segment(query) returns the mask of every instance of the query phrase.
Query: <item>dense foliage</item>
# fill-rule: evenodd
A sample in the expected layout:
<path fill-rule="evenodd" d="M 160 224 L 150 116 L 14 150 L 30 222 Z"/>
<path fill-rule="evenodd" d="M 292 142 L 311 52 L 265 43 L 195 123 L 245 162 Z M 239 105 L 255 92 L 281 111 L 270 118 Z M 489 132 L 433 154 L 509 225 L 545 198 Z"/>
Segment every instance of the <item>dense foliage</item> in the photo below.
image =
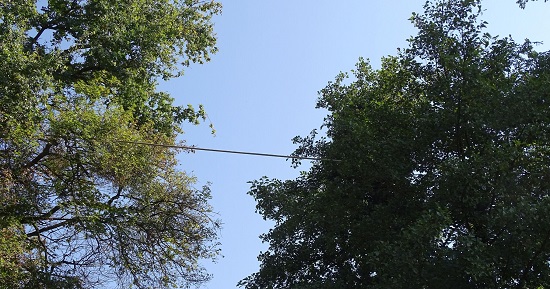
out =
<path fill-rule="evenodd" d="M 275 227 L 261 237 L 270 247 L 260 255 L 260 270 L 239 283 L 248 288 L 550 288 L 550 113 L 550 53 L 537 53 L 529 41 L 518 43 L 510 38 L 493 37 L 484 32 L 486 23 L 479 19 L 481 11 L 480 0 L 436 0 L 427 2 L 424 14 L 413 14 L 412 21 L 419 32 L 397 56 L 384 58 L 380 69 L 374 71 L 366 61 L 359 62 L 351 80 L 343 73 L 321 91 L 318 106 L 330 111 L 323 125 L 328 137 L 317 138 L 315 132 L 308 137 L 295 139 L 300 145 L 296 155 L 324 158 L 296 179 L 284 181 L 265 178 L 253 182 L 250 193 L 256 200 L 259 213 L 275 222 Z"/>
<path fill-rule="evenodd" d="M 168 94 L 157 91 L 157 80 L 179 76 L 187 64 L 207 62 L 216 49 L 211 17 L 220 12 L 221 4 L 211 1 L 183 0 L 0 0 L 0 288 L 88 288 L 115 281 L 123 288 L 162 288 L 200 283 L 210 278 L 198 264 L 198 259 L 215 257 L 217 250 L 215 243 L 217 224 L 212 218 L 208 187 L 196 188 L 192 177 L 177 169 L 176 150 L 132 144 L 136 141 L 174 144 L 184 121 L 195 123 L 204 115 L 202 108 L 196 112 L 192 107 L 176 107 Z"/>

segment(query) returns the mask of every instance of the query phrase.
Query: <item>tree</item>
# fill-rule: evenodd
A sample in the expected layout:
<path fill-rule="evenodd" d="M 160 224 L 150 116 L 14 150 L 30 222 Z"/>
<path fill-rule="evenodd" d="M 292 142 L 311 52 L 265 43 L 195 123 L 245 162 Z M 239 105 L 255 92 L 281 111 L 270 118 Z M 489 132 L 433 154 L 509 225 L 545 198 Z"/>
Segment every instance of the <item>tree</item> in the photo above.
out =
<path fill-rule="evenodd" d="M 216 257 L 218 250 L 215 242 L 218 226 L 208 202 L 209 187 L 197 188 L 193 177 L 178 169 L 176 159 L 177 150 L 134 144 L 140 142 L 174 144 L 184 122 L 196 123 L 206 115 L 202 109 L 174 106 L 170 95 L 157 91 L 157 81 L 180 76 L 186 65 L 208 61 L 216 49 L 211 17 L 220 12 L 221 5 L 213 1 L 177 0 L 55 0 L 46 1 L 8 0 L 0 3 L 0 288 L 91 288 L 116 280 L 121 288 L 161 288 L 187 286 L 208 280 L 209 276 L 198 264 L 199 259 Z"/>
<path fill-rule="evenodd" d="M 529 41 L 517 44 L 512 38 L 497 38 L 483 32 L 487 23 L 479 19 L 481 1 L 437 0 L 426 2 L 424 14 L 413 14 L 411 20 L 420 31 L 398 55 L 384 58 L 380 69 L 374 71 L 365 60 L 360 60 L 350 82 L 343 73 L 321 91 L 317 106 L 330 111 L 323 124 L 327 137 L 317 138 L 316 130 L 308 137 L 294 139 L 299 145 L 295 155 L 323 158 L 296 179 L 283 181 L 265 178 L 252 182 L 250 194 L 256 199 L 258 212 L 275 223 L 275 227 L 261 237 L 270 247 L 258 257 L 261 263 L 259 271 L 241 281 L 239 286 L 250 288 L 550 288 L 550 231 L 547 225 L 550 221 L 550 95 L 547 88 L 550 80 L 550 53 L 536 53 Z"/>

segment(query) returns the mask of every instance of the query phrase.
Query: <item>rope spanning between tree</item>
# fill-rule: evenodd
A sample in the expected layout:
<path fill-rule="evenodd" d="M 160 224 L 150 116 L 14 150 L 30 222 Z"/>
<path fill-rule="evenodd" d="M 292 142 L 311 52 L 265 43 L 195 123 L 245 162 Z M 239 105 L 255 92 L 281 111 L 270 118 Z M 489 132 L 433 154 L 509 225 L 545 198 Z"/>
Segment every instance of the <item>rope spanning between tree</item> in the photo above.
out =
<path fill-rule="evenodd" d="M 274 154 L 251 152 L 237 151 L 206 148 L 202 148 L 194 146 L 175 145 L 152 143 L 135 141 L 131 141 L 115 140 L 120 143 L 125 143 L 141 145 L 155 146 L 157 147 L 174 148 L 187 149 L 192 151 L 195 150 L 214 152 L 222 153 L 226 153 L 246 155 L 260 156 L 269 157 L 274 157 L 292 159 L 311 160 L 318 161 L 331 161 L 340 162 L 341 160 L 334 159 L 320 158 L 311 157 L 295 156 Z"/>

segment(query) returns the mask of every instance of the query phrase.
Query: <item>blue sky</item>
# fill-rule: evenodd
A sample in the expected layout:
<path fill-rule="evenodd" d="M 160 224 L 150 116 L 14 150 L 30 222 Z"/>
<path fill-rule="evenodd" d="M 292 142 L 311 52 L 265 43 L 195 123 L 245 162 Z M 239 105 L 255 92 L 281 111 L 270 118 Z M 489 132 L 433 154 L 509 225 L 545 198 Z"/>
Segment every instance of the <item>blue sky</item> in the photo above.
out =
<path fill-rule="evenodd" d="M 314 109 L 318 92 L 340 72 L 352 70 L 359 57 L 369 58 L 374 67 L 378 67 L 380 56 L 395 55 L 398 47 L 407 47 L 406 39 L 416 32 L 408 20 L 412 11 L 421 12 L 424 1 L 414 0 L 381 1 L 349 0 L 340 1 L 310 0 L 293 1 L 283 0 L 221 0 L 224 6 L 223 14 L 215 18 L 219 52 L 206 65 L 192 65 L 181 78 L 162 84 L 161 89 L 170 92 L 179 104 L 203 104 L 217 132 L 213 138 L 207 124 L 194 127 L 190 125 L 184 127 L 187 144 L 201 147 L 280 154 L 290 154 L 295 148 L 291 141 L 294 136 L 305 135 L 322 124 L 326 112 Z M 182 168 L 197 177 L 200 185 L 210 181 L 213 197 L 211 202 L 223 223 L 220 240 L 223 256 L 214 264 L 205 264 L 215 278 L 202 288 L 235 288 L 237 281 L 258 270 L 257 254 L 267 248 L 257 236 L 269 230 L 272 224 L 263 220 L 255 211 L 255 202 L 247 193 L 249 186 L 247 182 L 265 176 L 283 179 L 296 178 L 300 169 L 307 170 L 307 164 L 298 169 L 291 169 L 290 162 L 283 159 L 214 153 L 197 151 L 193 154 L 181 154 L 179 158 Z M 484 19 L 489 22 L 489 33 L 506 37 L 509 33 L 518 41 L 526 38 L 547 43 L 538 50 L 550 50 L 550 36 L 546 31 L 550 24 L 550 3 L 530 2 L 525 10 L 519 9 L 514 0 L 484 0 Z"/>

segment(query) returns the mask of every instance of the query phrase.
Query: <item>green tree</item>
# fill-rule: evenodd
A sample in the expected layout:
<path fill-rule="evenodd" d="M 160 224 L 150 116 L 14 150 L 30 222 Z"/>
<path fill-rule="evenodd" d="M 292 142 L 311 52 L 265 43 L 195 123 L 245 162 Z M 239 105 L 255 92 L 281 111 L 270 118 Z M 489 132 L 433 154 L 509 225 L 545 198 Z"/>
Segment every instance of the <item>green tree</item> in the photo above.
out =
<path fill-rule="evenodd" d="M 197 262 L 203 258 L 214 258 L 218 251 L 216 240 L 218 224 L 208 203 L 209 189 L 194 186 L 195 179 L 177 168 L 177 150 L 132 144 L 137 141 L 174 144 L 184 122 L 198 123 L 205 115 L 202 109 L 174 106 L 170 95 L 157 91 L 157 82 L 179 76 L 187 64 L 207 62 L 216 50 L 211 16 L 220 13 L 221 5 L 213 1 L 179 0 L 1 0 L 0 5 L 0 288 L 89 288 L 116 281 L 121 288 L 161 288 L 187 286 L 208 280 L 209 276 Z"/>
<path fill-rule="evenodd" d="M 309 137 L 294 139 L 299 145 L 295 155 L 322 157 L 297 179 L 284 181 L 265 178 L 252 182 L 251 194 L 256 200 L 259 213 L 275 222 L 275 227 L 261 237 L 270 248 L 259 256 L 261 264 L 258 272 L 241 281 L 238 285 L 250 288 L 550 288 L 550 165 L 550 94 L 547 88 L 550 83 L 550 53 L 536 53 L 530 42 L 516 43 L 510 38 L 495 38 L 484 32 L 486 23 L 479 19 L 480 0 L 437 0 L 426 2 L 424 14 L 413 14 L 411 19 L 419 32 L 397 56 L 384 58 L 380 69 L 374 70 L 363 59 L 358 63 L 351 82 L 344 73 L 321 91 L 318 106 L 330 111 L 323 124 L 327 137 L 317 139 L 315 130 Z"/>

